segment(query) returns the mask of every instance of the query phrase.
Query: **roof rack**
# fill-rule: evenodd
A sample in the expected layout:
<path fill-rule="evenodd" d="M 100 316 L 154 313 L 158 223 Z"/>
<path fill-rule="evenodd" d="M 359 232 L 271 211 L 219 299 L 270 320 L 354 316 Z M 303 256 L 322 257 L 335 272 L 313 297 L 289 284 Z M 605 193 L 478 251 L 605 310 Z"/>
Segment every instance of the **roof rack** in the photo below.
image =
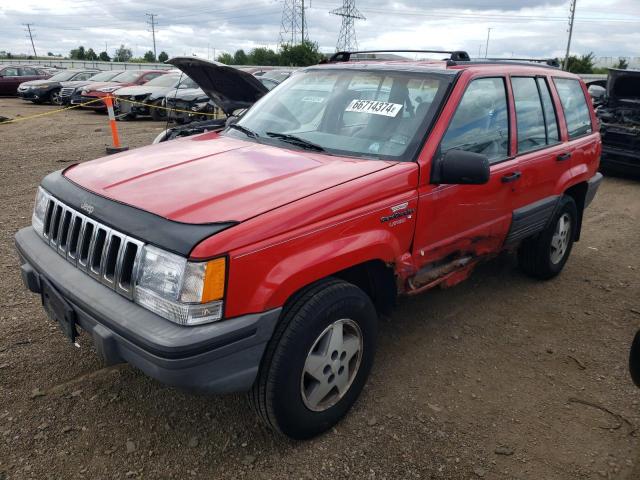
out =
<path fill-rule="evenodd" d="M 553 58 L 545 58 L 541 59 L 531 58 L 487 58 L 483 60 L 494 62 L 520 62 L 539 63 L 546 64 L 547 66 L 559 68 L 561 63 L 557 59 Z"/>
<path fill-rule="evenodd" d="M 450 56 L 446 60 L 453 61 L 470 61 L 470 55 L 465 51 L 432 50 L 368 50 L 366 51 L 355 51 L 351 52 L 347 51 L 341 51 L 334 54 L 329 58 L 329 63 L 336 62 L 349 62 L 352 55 L 363 54 L 388 53 L 427 53 L 446 54 Z"/>

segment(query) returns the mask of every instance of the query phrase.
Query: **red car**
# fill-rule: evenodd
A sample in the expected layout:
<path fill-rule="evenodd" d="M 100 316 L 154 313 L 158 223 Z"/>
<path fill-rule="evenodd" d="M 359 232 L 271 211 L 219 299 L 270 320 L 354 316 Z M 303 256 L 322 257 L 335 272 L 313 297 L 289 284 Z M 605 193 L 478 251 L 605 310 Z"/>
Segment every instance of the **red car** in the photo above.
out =
<path fill-rule="evenodd" d="M 127 362 L 164 383 L 218 393 L 249 391 L 250 402 L 268 426 L 293 438 L 308 438 L 330 428 L 350 409 L 364 386 L 374 360 L 378 314 L 390 312 L 398 295 L 413 295 L 437 286 L 450 287 L 467 278 L 475 266 L 504 250 L 516 251 L 521 269 L 537 279 L 551 279 L 561 272 L 581 231 L 583 217 L 603 178 L 598 172 L 601 144 L 597 121 L 584 83 L 575 75 L 531 62 L 471 61 L 465 52 L 450 52 L 450 61 L 350 61 L 350 53 L 336 54 L 328 64 L 302 69 L 255 103 L 236 123 L 231 118 L 225 130 L 182 138 L 69 167 L 46 176 L 37 192 L 32 225 L 15 234 L 26 286 L 41 296 L 44 307 L 72 342 L 80 330 L 89 335 L 106 363 Z M 242 97 L 229 86 L 225 100 Z"/>
<path fill-rule="evenodd" d="M 49 78 L 51 75 L 38 70 L 36 67 L 25 65 L 0 65 L 0 95 L 16 95 L 19 85 L 24 82 Z"/>
<path fill-rule="evenodd" d="M 92 83 L 87 85 L 72 97 L 71 104 L 75 105 L 87 102 L 99 98 L 103 98 L 111 94 L 120 88 L 137 85 L 142 85 L 155 78 L 168 72 L 167 70 L 126 70 L 113 78 L 109 81 L 105 82 Z M 106 109 L 106 105 L 102 102 L 96 102 L 82 107 L 83 108 L 98 110 L 102 110 Z"/>

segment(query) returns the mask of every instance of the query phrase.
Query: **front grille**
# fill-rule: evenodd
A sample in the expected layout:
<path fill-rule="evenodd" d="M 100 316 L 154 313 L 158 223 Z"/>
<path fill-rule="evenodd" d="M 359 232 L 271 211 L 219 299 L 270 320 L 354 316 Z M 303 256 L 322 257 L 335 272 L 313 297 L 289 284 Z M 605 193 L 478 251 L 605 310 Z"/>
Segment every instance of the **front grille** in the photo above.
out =
<path fill-rule="evenodd" d="M 142 251 L 143 243 L 86 216 L 71 208 L 45 192 L 48 201 L 43 229 L 44 240 L 55 250 L 77 268 L 85 272 L 90 276 L 129 299 L 133 299 L 133 288 Z"/>
<path fill-rule="evenodd" d="M 65 87 L 60 90 L 60 97 L 67 97 L 72 95 L 75 90 L 75 87 Z"/>

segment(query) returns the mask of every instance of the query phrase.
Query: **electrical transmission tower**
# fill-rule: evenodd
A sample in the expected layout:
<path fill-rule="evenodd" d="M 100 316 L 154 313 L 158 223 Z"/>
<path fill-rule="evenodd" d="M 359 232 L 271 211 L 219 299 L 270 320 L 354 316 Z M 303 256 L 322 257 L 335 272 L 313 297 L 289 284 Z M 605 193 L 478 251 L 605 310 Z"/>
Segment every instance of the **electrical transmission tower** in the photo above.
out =
<path fill-rule="evenodd" d="M 30 39 L 34 54 L 34 57 L 37 57 L 37 55 L 33 39 L 32 31 L 31 28 L 33 24 L 29 23 L 25 23 L 24 25 L 26 28 Z"/>
<path fill-rule="evenodd" d="M 296 45 L 308 40 L 308 34 L 305 13 L 305 0 L 284 0 L 280 32 L 279 44 L 285 44 Z"/>
<path fill-rule="evenodd" d="M 563 70 L 568 70 L 568 64 L 573 30 L 575 14 L 577 0 L 571 0 L 570 5 L 570 9 L 569 30 L 568 39 L 566 53 L 563 66 Z"/>
<path fill-rule="evenodd" d="M 154 58 L 157 60 L 156 46 L 155 31 L 157 24 L 155 20 L 155 17 L 157 17 L 157 14 L 153 14 L 147 13 L 145 15 L 149 17 L 149 19 L 147 23 L 150 25 L 153 39 L 153 48 Z"/>
<path fill-rule="evenodd" d="M 355 6 L 355 0 L 343 0 L 343 6 L 330 12 L 331 14 L 343 17 L 336 48 L 336 51 L 357 51 L 358 47 L 355 29 L 355 20 L 366 20 L 366 19 Z"/>

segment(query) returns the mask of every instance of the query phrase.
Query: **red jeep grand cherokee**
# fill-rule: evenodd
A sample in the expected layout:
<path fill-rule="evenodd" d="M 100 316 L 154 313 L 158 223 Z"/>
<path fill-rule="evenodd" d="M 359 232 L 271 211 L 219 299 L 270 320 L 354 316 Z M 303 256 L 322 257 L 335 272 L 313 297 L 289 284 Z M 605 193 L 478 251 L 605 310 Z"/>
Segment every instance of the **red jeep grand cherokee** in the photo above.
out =
<path fill-rule="evenodd" d="M 73 342 L 78 328 L 88 333 L 106 363 L 127 362 L 164 383 L 215 392 L 250 391 L 250 399 L 261 418 L 274 429 L 295 438 L 308 438 L 331 427 L 349 410 L 364 386 L 374 360 L 377 316 L 390 310 L 398 294 L 414 294 L 437 286 L 450 287 L 466 278 L 478 263 L 506 249 L 516 250 L 522 270 L 539 279 L 550 279 L 561 271 L 580 232 L 584 210 L 594 197 L 602 176 L 597 173 L 601 148 L 598 126 L 584 83 L 575 75 L 533 63 L 470 61 L 465 52 L 452 52 L 450 61 L 351 61 L 349 53 L 336 54 L 328 64 L 305 68 L 262 98 L 236 123 L 221 131 L 188 137 L 73 166 L 46 176 L 37 192 L 32 225 L 15 234 L 26 287 L 42 296 L 44 308 Z"/>

